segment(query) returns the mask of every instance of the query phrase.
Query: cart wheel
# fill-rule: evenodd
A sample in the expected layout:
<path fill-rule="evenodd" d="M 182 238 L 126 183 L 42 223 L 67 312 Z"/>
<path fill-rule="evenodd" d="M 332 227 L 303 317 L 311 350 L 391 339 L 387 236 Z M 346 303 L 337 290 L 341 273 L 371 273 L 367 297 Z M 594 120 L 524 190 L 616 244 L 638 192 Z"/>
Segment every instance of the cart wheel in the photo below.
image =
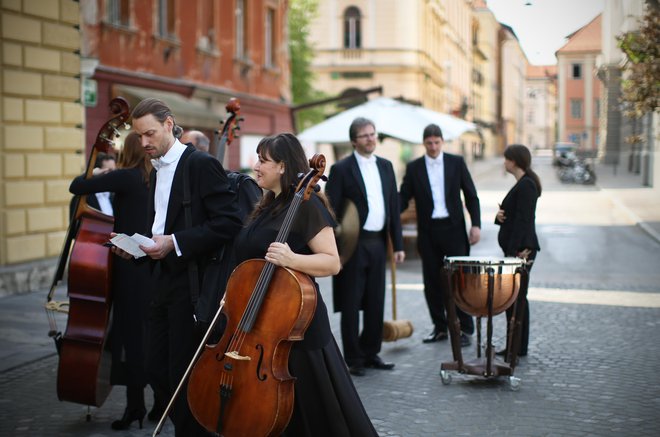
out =
<path fill-rule="evenodd" d="M 441 380 L 443 385 L 448 385 L 450 384 L 452 380 L 452 376 L 445 370 L 441 370 L 440 372 Z"/>
<path fill-rule="evenodd" d="M 509 381 L 510 389 L 513 391 L 517 391 L 520 389 L 521 379 L 517 377 L 513 376 L 511 376 L 509 377 Z"/>

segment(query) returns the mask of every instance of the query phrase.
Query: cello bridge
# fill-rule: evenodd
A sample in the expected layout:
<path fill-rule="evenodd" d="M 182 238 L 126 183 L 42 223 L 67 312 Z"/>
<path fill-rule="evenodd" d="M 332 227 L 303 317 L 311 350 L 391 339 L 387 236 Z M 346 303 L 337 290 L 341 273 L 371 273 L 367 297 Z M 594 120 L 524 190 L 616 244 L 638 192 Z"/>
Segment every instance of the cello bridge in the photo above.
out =
<path fill-rule="evenodd" d="M 252 359 L 248 356 L 246 356 L 238 355 L 240 354 L 236 351 L 233 351 L 225 353 L 226 356 L 233 359 L 243 361 L 248 361 Z"/>

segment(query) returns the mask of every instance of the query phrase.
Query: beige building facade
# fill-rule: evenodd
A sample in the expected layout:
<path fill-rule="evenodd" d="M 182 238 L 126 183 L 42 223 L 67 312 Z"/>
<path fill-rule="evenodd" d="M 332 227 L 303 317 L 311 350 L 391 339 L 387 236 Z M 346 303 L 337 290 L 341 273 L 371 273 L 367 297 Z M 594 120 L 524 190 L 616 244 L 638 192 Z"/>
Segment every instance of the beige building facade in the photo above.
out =
<path fill-rule="evenodd" d="M 314 87 L 332 96 L 347 95 L 353 91 L 382 86 L 383 95 L 416 103 L 435 111 L 451 114 L 472 121 L 474 111 L 472 87 L 473 69 L 473 0 L 378 0 L 320 0 L 317 18 L 310 27 L 310 39 L 316 54 L 312 67 L 316 77 Z M 471 156 L 473 151 L 480 151 L 481 137 L 476 134 L 468 134 L 446 145 L 446 150 Z M 413 156 L 422 155 L 423 147 L 414 147 Z M 399 162 L 398 151 L 392 155 Z"/>
<path fill-rule="evenodd" d="M 487 7 L 485 1 L 475 1 L 474 10 L 473 49 L 475 62 L 473 68 L 473 116 L 472 120 L 479 126 L 481 131 L 484 156 L 494 156 L 498 150 L 498 122 L 499 116 L 497 103 L 499 95 L 498 78 L 499 63 L 498 58 L 499 49 L 498 42 L 498 33 L 500 26 L 493 13 Z"/>
<path fill-rule="evenodd" d="M 505 25 L 501 25 L 499 34 L 500 48 L 500 79 L 498 83 L 500 91 L 500 141 L 500 146 L 498 152 L 502 153 L 506 145 L 516 143 L 520 144 L 525 142 L 525 125 L 524 121 L 525 107 L 525 79 L 528 62 L 513 29 Z"/>
<path fill-rule="evenodd" d="M 526 138 L 524 143 L 532 150 L 551 148 L 556 141 L 557 111 L 556 66 L 552 65 L 539 66 L 527 65 L 525 85 L 526 89 L 525 116 L 525 124 Z"/>
<path fill-rule="evenodd" d="M 2 65 L 0 120 L 0 153 L 2 188 L 0 196 L 0 294 L 19 283 L 37 285 L 38 279 L 18 280 L 18 276 L 32 275 L 53 277 L 38 266 L 38 260 L 59 256 L 68 222 L 69 184 L 74 176 L 80 173 L 83 166 L 83 108 L 81 104 L 80 62 L 79 3 L 72 0 L 2 0 L 0 4 L 1 26 L 0 60 Z M 19 269 L 18 264 L 35 261 L 33 268 Z"/>

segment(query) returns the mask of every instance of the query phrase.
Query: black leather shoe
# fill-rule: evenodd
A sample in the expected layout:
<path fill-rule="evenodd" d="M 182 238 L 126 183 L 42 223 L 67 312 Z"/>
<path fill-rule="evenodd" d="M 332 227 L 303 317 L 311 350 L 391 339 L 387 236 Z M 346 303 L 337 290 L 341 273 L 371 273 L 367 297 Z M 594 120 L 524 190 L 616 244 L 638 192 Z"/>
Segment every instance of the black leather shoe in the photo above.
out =
<path fill-rule="evenodd" d="M 506 349 L 502 349 L 502 350 L 496 352 L 495 355 L 500 356 L 505 356 L 507 355 L 507 351 Z"/>
<path fill-rule="evenodd" d="M 394 368 L 395 364 L 391 362 L 384 362 L 380 357 L 376 355 L 376 356 L 369 360 L 365 363 L 366 367 L 378 369 L 383 370 L 390 370 Z"/>
<path fill-rule="evenodd" d="M 439 332 L 434 330 L 429 334 L 425 337 L 423 339 L 423 343 L 430 343 L 447 340 L 448 339 L 448 335 L 446 332 L 442 331 Z"/>
<path fill-rule="evenodd" d="M 471 345 L 471 340 L 470 336 L 464 333 L 461 333 L 460 337 L 460 341 L 461 347 L 466 347 Z"/>
<path fill-rule="evenodd" d="M 355 365 L 353 366 L 349 366 L 349 372 L 351 375 L 358 376 L 364 376 L 366 373 L 365 367 L 361 365 Z"/>

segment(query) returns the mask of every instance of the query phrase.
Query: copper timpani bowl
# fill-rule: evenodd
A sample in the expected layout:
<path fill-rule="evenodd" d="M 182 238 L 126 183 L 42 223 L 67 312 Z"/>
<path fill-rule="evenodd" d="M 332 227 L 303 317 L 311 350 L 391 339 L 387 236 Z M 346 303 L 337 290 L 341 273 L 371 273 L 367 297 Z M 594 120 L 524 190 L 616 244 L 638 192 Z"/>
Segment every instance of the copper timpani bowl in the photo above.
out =
<path fill-rule="evenodd" d="M 445 269 L 451 280 L 452 290 L 457 306 L 469 314 L 479 317 L 488 316 L 488 287 L 489 269 L 493 270 L 493 315 L 499 314 L 511 306 L 517 298 L 520 285 L 521 269 L 525 261 L 519 258 L 503 258 L 462 256 L 445 258 Z"/>

